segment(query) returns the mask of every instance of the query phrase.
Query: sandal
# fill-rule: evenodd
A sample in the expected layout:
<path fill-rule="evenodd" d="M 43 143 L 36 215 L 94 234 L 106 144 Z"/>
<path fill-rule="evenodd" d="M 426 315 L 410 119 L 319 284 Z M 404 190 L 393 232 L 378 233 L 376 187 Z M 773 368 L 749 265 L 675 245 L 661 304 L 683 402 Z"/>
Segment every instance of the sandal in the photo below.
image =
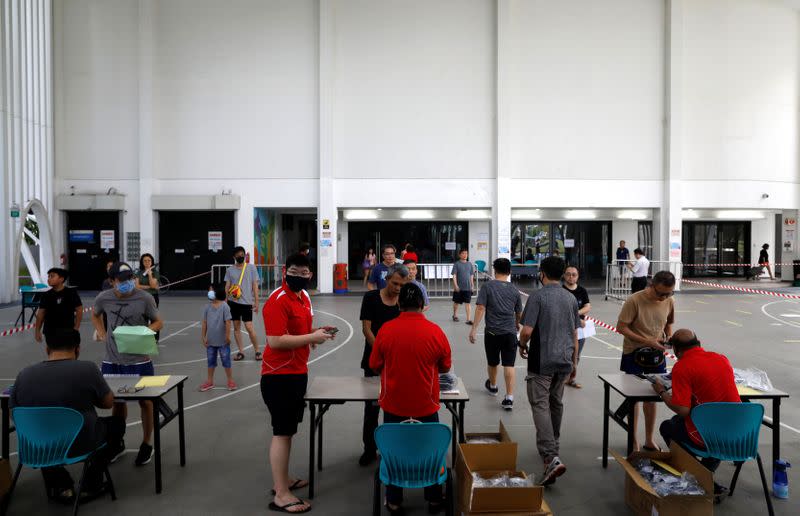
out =
<path fill-rule="evenodd" d="M 255 355 L 255 360 L 258 361 L 262 359 L 262 353 L 260 352 L 256 352 Z"/>
<path fill-rule="evenodd" d="M 664 451 L 660 448 L 656 446 L 657 447 L 642 446 L 642 449 L 648 452 L 661 452 Z"/>
<path fill-rule="evenodd" d="M 582 387 L 582 385 L 573 380 L 566 382 L 566 385 L 577 389 L 581 389 Z"/>
<path fill-rule="evenodd" d="M 453 316 L 452 319 L 455 322 L 459 322 L 459 318 L 457 316 Z"/>
<path fill-rule="evenodd" d="M 389 514 L 396 515 L 400 515 L 404 514 L 404 509 L 402 505 L 397 505 L 394 509 L 390 507 L 390 505 L 387 501 L 384 505 L 384 506 L 389 513 Z"/>
<path fill-rule="evenodd" d="M 274 502 L 270 502 L 268 508 L 273 511 L 286 513 L 291 514 L 299 514 L 309 512 L 312 508 L 311 506 L 307 506 L 305 510 L 291 511 L 286 509 L 291 507 L 302 506 L 306 504 L 303 500 L 297 500 L 299 501 L 289 503 L 283 506 L 279 506 Z"/>
<path fill-rule="evenodd" d="M 241 352 L 237 352 L 233 359 L 235 361 L 240 361 L 244 359 L 245 357 L 243 353 Z"/>
<path fill-rule="evenodd" d="M 289 490 L 292 491 L 299 489 L 306 488 L 309 484 L 307 480 L 301 479 L 297 479 L 289 486 Z M 276 496 L 276 492 L 273 488 L 270 492 L 272 496 Z"/>

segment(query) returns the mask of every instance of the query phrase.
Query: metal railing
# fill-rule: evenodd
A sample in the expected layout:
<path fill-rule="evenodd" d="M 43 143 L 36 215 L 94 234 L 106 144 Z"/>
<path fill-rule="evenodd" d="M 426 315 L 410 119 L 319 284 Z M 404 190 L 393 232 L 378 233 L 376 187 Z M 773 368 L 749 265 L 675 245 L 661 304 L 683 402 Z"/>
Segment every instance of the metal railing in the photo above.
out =
<path fill-rule="evenodd" d="M 418 266 L 418 271 L 417 281 L 421 282 L 425 287 L 430 298 L 442 298 L 451 297 L 453 293 L 453 286 L 452 275 L 453 263 L 420 263 Z M 473 294 L 477 294 L 481 284 L 491 278 L 484 272 L 478 272 L 476 267 L 473 264 L 473 273 L 475 289 Z"/>
<path fill-rule="evenodd" d="M 631 271 L 626 264 L 633 261 L 622 261 L 616 260 L 612 263 L 607 264 L 605 295 L 606 301 L 610 298 L 618 299 L 624 301 L 631 295 L 631 285 L 633 276 Z M 679 290 L 682 267 L 682 262 L 658 261 L 651 261 L 648 273 L 648 279 L 658 272 L 665 270 L 672 272 L 676 278 L 676 285 L 675 290 Z"/>
<path fill-rule="evenodd" d="M 270 265 L 252 264 L 256 267 L 258 274 L 259 299 L 264 300 L 273 291 L 281 285 L 282 279 L 282 265 Z M 212 283 L 224 282 L 227 269 L 233 265 L 230 264 L 219 264 L 212 265 L 211 274 L 211 279 Z M 234 283 L 238 281 L 238 276 L 234 279 Z"/>

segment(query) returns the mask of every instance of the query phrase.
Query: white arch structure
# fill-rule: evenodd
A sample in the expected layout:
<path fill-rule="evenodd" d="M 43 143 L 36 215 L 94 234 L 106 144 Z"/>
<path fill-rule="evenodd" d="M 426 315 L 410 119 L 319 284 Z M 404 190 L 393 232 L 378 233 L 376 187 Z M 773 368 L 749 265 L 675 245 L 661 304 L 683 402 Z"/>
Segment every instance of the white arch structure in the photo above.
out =
<path fill-rule="evenodd" d="M 55 266 L 56 262 L 56 257 L 49 215 L 46 208 L 40 200 L 32 199 L 20 213 L 19 224 L 16 240 L 16 251 L 14 255 L 14 269 L 12 289 L 16 292 L 19 287 L 19 278 L 18 273 L 21 255 L 32 277 L 33 283 L 46 283 L 46 271 Z M 39 234 L 38 238 L 25 228 L 25 222 L 33 215 L 39 227 Z M 32 252 L 25 239 L 26 235 L 37 243 L 39 247 L 39 263 L 38 267 Z"/>

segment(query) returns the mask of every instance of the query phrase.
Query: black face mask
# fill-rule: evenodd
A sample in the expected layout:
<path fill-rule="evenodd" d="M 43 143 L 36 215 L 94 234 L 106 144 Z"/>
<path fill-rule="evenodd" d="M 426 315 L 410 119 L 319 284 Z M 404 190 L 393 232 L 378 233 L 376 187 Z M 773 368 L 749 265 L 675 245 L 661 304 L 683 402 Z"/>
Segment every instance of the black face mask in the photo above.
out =
<path fill-rule="evenodd" d="M 245 260 L 245 257 L 243 256 L 236 256 L 234 259 L 237 264 L 243 264 Z"/>
<path fill-rule="evenodd" d="M 286 279 L 286 283 L 290 290 L 294 292 L 299 292 L 307 288 L 310 279 L 299 276 L 293 276 L 287 274 L 285 278 Z"/>

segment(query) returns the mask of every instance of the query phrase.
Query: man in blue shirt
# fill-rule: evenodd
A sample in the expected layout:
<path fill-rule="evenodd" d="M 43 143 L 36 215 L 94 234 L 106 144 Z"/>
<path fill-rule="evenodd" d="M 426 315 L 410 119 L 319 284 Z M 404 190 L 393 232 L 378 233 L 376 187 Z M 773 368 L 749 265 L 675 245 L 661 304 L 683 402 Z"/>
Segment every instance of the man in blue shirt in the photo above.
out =
<path fill-rule="evenodd" d="M 389 268 L 396 263 L 396 249 L 394 245 L 390 244 L 384 244 L 381 249 L 382 258 L 382 262 L 375 266 L 372 271 L 368 283 L 368 290 L 381 290 L 386 287 L 386 279 Z"/>

